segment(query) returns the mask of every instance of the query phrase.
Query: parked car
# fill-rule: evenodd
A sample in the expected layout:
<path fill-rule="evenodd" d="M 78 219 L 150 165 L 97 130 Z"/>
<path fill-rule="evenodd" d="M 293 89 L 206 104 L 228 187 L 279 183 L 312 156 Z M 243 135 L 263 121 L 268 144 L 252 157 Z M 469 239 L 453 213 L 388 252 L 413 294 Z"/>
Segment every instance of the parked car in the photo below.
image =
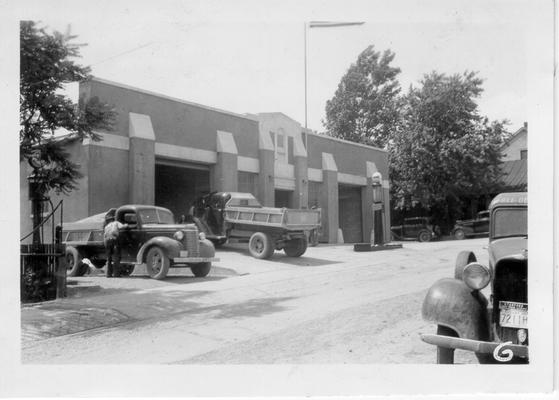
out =
<path fill-rule="evenodd" d="M 467 237 L 480 236 L 484 236 L 489 234 L 489 211 L 482 211 L 476 214 L 476 218 L 468 220 L 457 220 L 454 227 L 452 231 L 453 236 L 458 240 L 461 240 Z"/>
<path fill-rule="evenodd" d="M 176 224 L 173 213 L 165 208 L 147 205 L 126 205 L 71 223 L 64 223 L 62 229 L 62 239 L 66 246 L 66 259 L 70 276 L 80 276 L 89 268 L 81 261 L 86 257 L 96 268 L 102 268 L 107 261 L 103 241 L 103 229 L 107 214 L 114 214 L 117 221 L 127 224 L 127 228 L 122 230 L 118 240 L 121 248 L 121 274 L 128 275 L 132 273 L 135 265 L 145 263 L 148 274 L 155 279 L 164 279 L 170 267 L 189 266 L 196 277 L 205 277 L 210 271 L 212 261 L 217 261 L 213 244 L 200 233 L 194 224 Z"/>
<path fill-rule="evenodd" d="M 489 241 L 489 266 L 478 263 L 473 252 L 463 251 L 458 254 L 453 278 L 444 278 L 433 284 L 426 295 L 422 308 L 423 319 L 437 324 L 437 334 L 423 334 L 421 340 L 437 346 L 437 363 L 454 363 L 454 349 L 474 351 L 480 363 L 528 363 L 528 306 L 527 285 L 528 263 L 527 238 L 527 193 L 504 193 L 495 197 L 489 207 L 490 218 Z M 490 285 L 489 300 L 481 291 Z"/>
<path fill-rule="evenodd" d="M 251 193 L 229 192 L 215 192 L 198 199 L 194 213 L 194 220 L 199 229 L 207 235 L 205 236 L 219 246 L 229 240 L 248 242 L 250 254 L 255 258 L 264 259 L 270 258 L 276 250 L 283 250 L 289 257 L 298 257 L 304 254 L 308 245 L 308 237 L 312 231 L 320 229 L 320 209 L 295 209 L 263 207 Z"/>
<path fill-rule="evenodd" d="M 404 225 L 392 226 L 391 230 L 392 235 L 395 240 L 417 240 L 421 242 L 427 242 L 436 237 L 435 228 L 430 222 L 429 217 L 416 217 L 412 218 L 404 218 Z"/>

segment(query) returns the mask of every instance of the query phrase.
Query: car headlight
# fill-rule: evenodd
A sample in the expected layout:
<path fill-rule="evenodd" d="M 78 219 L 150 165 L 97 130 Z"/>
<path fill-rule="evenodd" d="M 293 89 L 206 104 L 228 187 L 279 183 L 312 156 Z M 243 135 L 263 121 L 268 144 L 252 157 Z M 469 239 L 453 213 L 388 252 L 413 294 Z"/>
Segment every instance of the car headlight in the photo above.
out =
<path fill-rule="evenodd" d="M 199 235 L 199 239 L 201 240 L 205 240 L 206 238 L 206 236 L 204 232 L 200 232 Z"/>
<path fill-rule="evenodd" d="M 183 231 L 178 231 L 174 233 L 173 238 L 177 240 L 178 241 L 182 241 L 184 237 L 184 235 Z"/>
<path fill-rule="evenodd" d="M 471 288 L 475 290 L 480 290 L 484 288 L 490 283 L 491 277 L 490 270 L 485 266 L 477 262 L 473 262 L 465 266 L 463 272 L 462 278 L 466 285 Z"/>

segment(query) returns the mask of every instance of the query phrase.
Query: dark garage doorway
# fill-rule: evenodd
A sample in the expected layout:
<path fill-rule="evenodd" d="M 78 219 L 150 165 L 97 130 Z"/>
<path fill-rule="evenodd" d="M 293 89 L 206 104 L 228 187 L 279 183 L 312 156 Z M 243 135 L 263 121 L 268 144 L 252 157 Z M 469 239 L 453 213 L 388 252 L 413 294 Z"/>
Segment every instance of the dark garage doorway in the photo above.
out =
<path fill-rule="evenodd" d="M 353 186 L 340 185 L 338 190 L 339 208 L 339 226 L 343 233 L 344 243 L 359 243 L 363 241 L 362 222 L 362 212 L 361 187 Z"/>
<path fill-rule="evenodd" d="M 169 209 L 174 213 L 177 220 L 183 215 L 187 215 L 190 206 L 196 198 L 210 192 L 210 176 L 209 167 L 204 165 L 191 164 L 162 160 L 157 160 L 155 167 L 155 204 Z"/>
<path fill-rule="evenodd" d="M 292 201 L 291 203 L 291 201 L 293 192 L 288 190 L 282 190 L 276 189 L 275 192 L 275 207 L 281 208 L 283 207 L 287 208 L 291 208 Z"/>

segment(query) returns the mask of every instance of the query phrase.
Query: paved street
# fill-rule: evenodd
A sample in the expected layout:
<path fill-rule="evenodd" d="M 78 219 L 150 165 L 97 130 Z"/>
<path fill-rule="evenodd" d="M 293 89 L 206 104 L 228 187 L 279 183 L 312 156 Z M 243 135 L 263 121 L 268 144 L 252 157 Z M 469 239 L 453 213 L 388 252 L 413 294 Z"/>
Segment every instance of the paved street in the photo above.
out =
<path fill-rule="evenodd" d="M 296 259 L 286 257 L 278 251 L 271 260 L 263 261 L 252 259 L 243 245 L 225 246 L 217 251 L 221 261 L 216 263 L 208 278 L 194 278 L 188 270 L 179 270 L 163 281 L 155 281 L 140 275 L 118 279 L 106 279 L 97 272 L 78 278 L 69 278 L 69 298 L 39 305 L 22 307 L 22 359 L 24 363 L 161 363 L 184 364 L 307 363 L 435 363 L 435 348 L 422 342 L 418 334 L 434 331 L 435 327 L 421 319 L 420 310 L 425 291 L 435 280 L 452 275 L 456 255 L 461 250 L 473 250 L 481 262 L 487 262 L 486 239 L 424 243 L 405 242 L 402 249 L 378 252 L 354 252 L 351 245 L 331 246 L 322 245 L 308 250 L 303 257 Z M 472 354 L 457 352 L 457 362 L 468 363 L 476 362 Z"/>

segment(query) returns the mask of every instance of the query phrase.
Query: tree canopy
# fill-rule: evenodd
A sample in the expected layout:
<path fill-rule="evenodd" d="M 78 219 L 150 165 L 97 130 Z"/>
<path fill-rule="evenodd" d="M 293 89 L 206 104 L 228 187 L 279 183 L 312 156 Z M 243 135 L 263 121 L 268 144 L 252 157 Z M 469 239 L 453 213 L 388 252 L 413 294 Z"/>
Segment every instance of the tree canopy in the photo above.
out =
<path fill-rule="evenodd" d="M 390 175 L 393 201 L 401 205 L 413 200 L 419 201 L 425 208 L 430 208 L 432 212 L 443 225 L 451 224 L 456 217 L 461 198 L 494 193 L 498 188 L 501 172 L 499 167 L 501 160 L 500 150 L 505 134 L 504 128 L 506 121 L 494 121 L 490 123 L 487 118 L 480 115 L 475 101 L 482 92 L 482 80 L 473 72 L 450 75 L 433 72 L 424 76 L 418 87 L 411 87 L 405 98 L 405 106 L 402 110 L 402 122 L 392 133 L 390 143 Z"/>
<path fill-rule="evenodd" d="M 20 161 L 28 161 L 40 183 L 40 190 L 45 193 L 53 189 L 58 192 L 67 193 L 75 188 L 76 180 L 81 177 L 78 164 L 70 161 L 69 156 L 64 149 L 67 139 L 84 139 L 101 140 L 94 130 L 111 130 L 116 114 L 111 108 L 94 97 L 86 101 L 81 97 L 77 105 L 60 92 L 65 84 L 86 80 L 89 76 L 90 69 L 75 63 L 73 59 L 79 56 L 80 45 L 72 42 L 77 36 L 56 32 L 50 33 L 32 21 L 22 21 L 20 25 Z M 66 131 L 65 141 L 58 134 L 62 128 Z"/>
<path fill-rule="evenodd" d="M 382 53 L 375 51 L 374 46 L 368 46 L 358 57 L 356 63 L 352 64 L 346 73 L 342 78 L 332 99 L 327 101 L 325 126 L 329 135 L 352 141 L 379 147 L 385 147 L 393 126 L 397 123 L 399 116 L 399 107 L 398 98 L 400 87 L 397 76 L 400 72 L 399 68 L 391 66 L 395 54 L 388 49 Z"/>

